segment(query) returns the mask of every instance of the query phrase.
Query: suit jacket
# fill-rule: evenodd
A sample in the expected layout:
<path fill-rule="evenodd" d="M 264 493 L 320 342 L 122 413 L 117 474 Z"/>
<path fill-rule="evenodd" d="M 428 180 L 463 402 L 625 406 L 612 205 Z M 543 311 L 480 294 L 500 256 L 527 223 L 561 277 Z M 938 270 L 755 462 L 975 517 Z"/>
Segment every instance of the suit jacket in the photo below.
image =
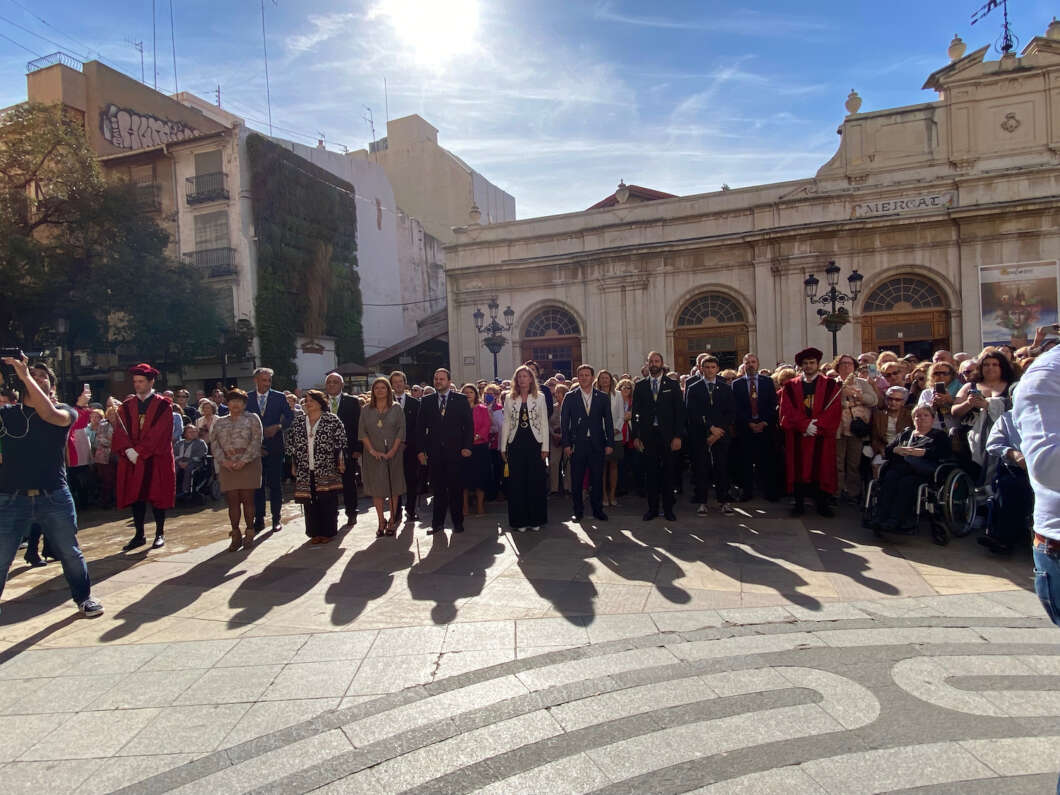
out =
<path fill-rule="evenodd" d="M 264 416 L 258 404 L 258 398 L 256 390 L 252 389 L 248 395 L 246 411 L 258 415 L 261 420 L 263 429 L 269 426 L 280 424 L 283 429 L 287 429 L 293 421 L 293 413 L 284 394 L 271 388 L 267 394 Z M 282 433 L 277 433 L 271 438 L 263 438 L 263 448 L 270 455 L 276 455 L 282 459 L 284 452 L 284 439 Z"/>
<path fill-rule="evenodd" d="M 771 427 L 776 427 L 778 423 L 778 404 L 776 388 L 774 383 L 770 377 L 756 374 L 752 376 L 744 376 L 735 380 L 731 385 L 736 411 L 736 430 L 738 434 L 747 431 L 749 423 L 753 421 L 760 421 L 765 422 Z M 757 378 L 757 391 L 758 419 L 752 418 L 750 398 L 750 377 Z"/>
<path fill-rule="evenodd" d="M 614 445 L 614 430 L 610 397 L 593 388 L 589 412 L 586 414 L 580 386 L 567 393 L 562 404 L 561 431 L 563 446 L 576 448 L 587 443 L 592 449 L 601 451 Z"/>
<path fill-rule="evenodd" d="M 418 454 L 419 449 L 418 421 L 421 405 L 421 401 L 412 397 L 407 391 L 405 394 L 404 412 L 405 418 L 406 438 L 405 457 Z"/>
<path fill-rule="evenodd" d="M 683 436 L 686 431 L 686 420 L 684 403 L 679 383 L 665 376 L 661 376 L 658 398 L 653 395 L 651 378 L 645 378 L 636 384 L 633 391 L 631 433 L 633 439 L 644 439 L 658 418 L 658 426 L 664 441 L 668 443 L 674 438 Z"/>
<path fill-rule="evenodd" d="M 339 397 L 339 402 L 336 414 L 343 424 L 347 440 L 346 453 L 348 457 L 363 451 L 363 444 L 358 438 L 358 431 L 361 408 L 360 400 L 350 395 L 342 393 Z"/>
<path fill-rule="evenodd" d="M 721 427 L 729 436 L 733 433 L 733 429 L 736 419 L 736 405 L 731 387 L 718 377 L 714 384 L 714 390 L 712 395 L 705 379 L 700 379 L 690 387 L 686 387 L 685 397 L 686 411 L 686 420 L 689 433 L 706 434 L 711 426 Z"/>
<path fill-rule="evenodd" d="M 419 452 L 427 454 L 428 459 L 437 458 L 453 461 L 458 461 L 462 449 L 472 449 L 474 435 L 472 411 L 466 397 L 453 389 L 448 394 L 446 402 L 446 411 L 443 417 L 440 411 L 438 394 L 432 395 L 421 400 L 418 423 Z"/>

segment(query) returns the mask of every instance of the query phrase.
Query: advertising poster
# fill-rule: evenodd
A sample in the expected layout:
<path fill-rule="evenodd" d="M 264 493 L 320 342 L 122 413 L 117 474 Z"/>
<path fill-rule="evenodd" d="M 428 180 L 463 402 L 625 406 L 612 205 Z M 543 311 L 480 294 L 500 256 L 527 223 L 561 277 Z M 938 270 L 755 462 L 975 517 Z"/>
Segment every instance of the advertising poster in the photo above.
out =
<path fill-rule="evenodd" d="M 980 288 L 983 346 L 1007 344 L 1017 349 L 1030 343 L 1041 325 L 1057 323 L 1060 298 L 1060 267 L 1056 260 L 1050 261 L 1000 265 L 980 266 Z"/>

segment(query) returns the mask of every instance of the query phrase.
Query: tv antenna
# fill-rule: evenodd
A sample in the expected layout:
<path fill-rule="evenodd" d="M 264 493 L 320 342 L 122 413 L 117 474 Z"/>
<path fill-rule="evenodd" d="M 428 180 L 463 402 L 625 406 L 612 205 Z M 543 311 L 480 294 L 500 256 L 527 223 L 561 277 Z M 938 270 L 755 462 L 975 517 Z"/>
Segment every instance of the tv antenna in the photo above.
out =
<path fill-rule="evenodd" d="M 987 0 L 987 2 L 973 13 L 971 23 L 973 25 L 985 18 L 989 13 L 1001 6 L 1003 14 L 1002 34 L 995 42 L 995 50 L 1004 55 L 1010 54 L 1019 43 L 1019 39 L 1012 32 L 1007 10 L 1007 0 Z"/>
<path fill-rule="evenodd" d="M 124 40 L 139 52 L 141 63 L 141 82 L 146 84 L 145 81 L 144 47 L 142 39 L 139 41 L 135 41 L 128 37 Z"/>
<path fill-rule="evenodd" d="M 370 143 L 375 143 L 376 137 L 372 110 L 368 105 L 363 105 L 364 109 L 366 110 L 366 114 L 362 118 L 368 125 L 370 132 Z"/>
<path fill-rule="evenodd" d="M 268 59 L 266 38 L 265 15 L 264 0 L 260 0 L 261 14 L 262 39 L 264 59 L 268 124 L 270 137 L 273 133 L 271 109 L 271 92 L 268 65 Z M 277 0 L 272 0 L 274 7 L 278 5 Z"/>

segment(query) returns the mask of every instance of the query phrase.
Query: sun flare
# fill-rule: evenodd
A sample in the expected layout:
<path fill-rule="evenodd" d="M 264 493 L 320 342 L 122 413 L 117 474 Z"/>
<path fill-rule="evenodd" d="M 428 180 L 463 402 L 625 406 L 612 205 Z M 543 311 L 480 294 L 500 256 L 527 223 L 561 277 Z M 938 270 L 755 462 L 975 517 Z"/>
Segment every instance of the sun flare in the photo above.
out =
<path fill-rule="evenodd" d="M 429 67 L 441 67 L 452 58 L 468 51 L 473 47 L 479 24 L 479 0 L 379 0 L 370 16 L 383 18 L 390 23 L 399 42 L 410 50 L 416 62 Z"/>

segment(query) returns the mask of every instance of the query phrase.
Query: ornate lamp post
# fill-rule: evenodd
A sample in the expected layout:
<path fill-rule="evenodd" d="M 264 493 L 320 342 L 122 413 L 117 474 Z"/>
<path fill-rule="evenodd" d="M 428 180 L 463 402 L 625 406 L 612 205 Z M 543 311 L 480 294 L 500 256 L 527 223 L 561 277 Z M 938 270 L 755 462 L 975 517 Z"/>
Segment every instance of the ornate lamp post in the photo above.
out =
<path fill-rule="evenodd" d="M 498 378 L 498 354 L 509 340 L 501 332 L 510 332 L 513 326 L 515 313 L 509 305 L 502 313 L 504 324 L 499 323 L 497 319 L 499 304 L 496 299 L 492 297 L 486 306 L 489 313 L 489 322 L 485 323 L 486 315 L 480 308 L 476 308 L 473 316 L 478 333 L 483 335 L 483 344 L 493 356 L 494 381 Z"/>
<path fill-rule="evenodd" d="M 825 270 L 828 287 L 828 291 L 818 297 L 816 293 L 820 282 L 812 273 L 804 281 L 805 295 L 810 305 L 819 304 L 830 309 L 821 308 L 817 310 L 817 315 L 821 318 L 821 322 L 832 335 L 832 357 L 838 356 L 837 335 L 840 329 L 850 321 L 850 313 L 844 305 L 849 302 L 852 306 L 860 293 L 863 277 L 856 269 L 852 271 L 847 280 L 849 285 L 849 294 L 837 291 L 840 272 L 840 267 L 830 260 Z"/>

